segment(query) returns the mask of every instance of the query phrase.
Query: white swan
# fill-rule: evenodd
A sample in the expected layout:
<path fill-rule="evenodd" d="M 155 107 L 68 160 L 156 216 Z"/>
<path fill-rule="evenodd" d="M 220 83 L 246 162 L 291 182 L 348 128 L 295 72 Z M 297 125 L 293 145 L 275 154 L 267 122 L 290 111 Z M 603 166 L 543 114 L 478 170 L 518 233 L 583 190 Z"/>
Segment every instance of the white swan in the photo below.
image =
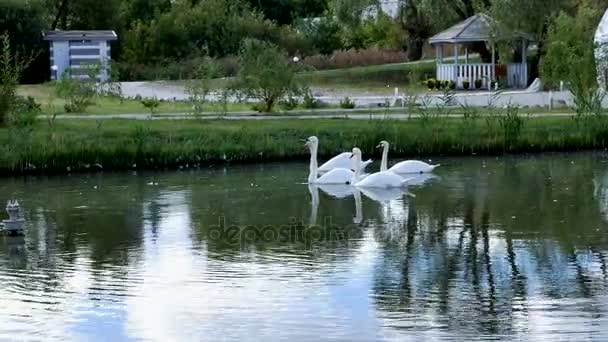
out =
<path fill-rule="evenodd" d="M 317 162 L 318 144 L 318 139 L 313 136 L 308 139 L 305 144 L 309 149 L 311 154 L 310 165 L 310 171 L 308 179 L 308 184 L 352 184 L 355 175 L 354 172 L 346 168 L 337 168 L 333 169 L 319 177 L 318 176 L 318 166 Z"/>
<path fill-rule="evenodd" d="M 349 169 L 354 171 L 354 162 L 352 159 L 352 152 L 344 152 L 329 160 L 323 164 L 318 168 L 318 173 L 325 173 L 330 171 L 336 168 L 344 168 Z M 364 172 L 365 168 L 373 162 L 371 159 L 361 163 L 361 171 Z M 316 139 L 318 144 L 318 139 L 315 137 L 310 137 Z"/>
<path fill-rule="evenodd" d="M 377 148 L 383 147 L 383 152 L 381 164 L 381 171 L 390 171 L 399 174 L 427 173 L 431 172 L 436 168 L 440 166 L 440 164 L 435 165 L 431 165 L 427 163 L 421 161 L 415 160 L 408 160 L 400 162 L 394 165 L 389 169 L 387 169 L 387 163 L 389 147 L 389 143 L 386 141 L 381 141 Z"/>
<path fill-rule="evenodd" d="M 410 179 L 405 179 L 392 172 L 388 171 L 383 171 L 371 174 L 362 180 L 360 180 L 360 173 L 361 151 L 357 148 L 353 148 L 353 157 L 355 160 L 355 175 L 356 183 L 354 184 L 356 187 L 367 188 L 396 188 L 405 186 Z"/>

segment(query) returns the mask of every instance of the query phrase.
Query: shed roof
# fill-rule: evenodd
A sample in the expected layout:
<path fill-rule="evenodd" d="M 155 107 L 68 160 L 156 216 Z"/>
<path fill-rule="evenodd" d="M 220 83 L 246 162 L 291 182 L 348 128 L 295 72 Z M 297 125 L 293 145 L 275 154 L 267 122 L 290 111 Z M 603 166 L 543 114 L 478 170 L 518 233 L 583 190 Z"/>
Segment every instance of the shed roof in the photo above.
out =
<path fill-rule="evenodd" d="M 108 40 L 117 40 L 117 34 L 112 30 L 103 30 L 81 31 L 71 31 L 55 30 L 53 31 L 47 31 L 43 33 L 44 37 L 44 40 L 51 41 L 81 40 L 87 39 Z"/>
<path fill-rule="evenodd" d="M 437 34 L 429 39 L 430 44 L 443 44 L 464 43 L 473 42 L 488 41 L 495 36 L 492 31 L 492 24 L 494 23 L 494 19 L 484 14 L 477 14 Z M 509 38 L 523 39 L 530 41 L 532 40 L 531 36 L 527 34 L 517 33 L 509 35 Z"/>

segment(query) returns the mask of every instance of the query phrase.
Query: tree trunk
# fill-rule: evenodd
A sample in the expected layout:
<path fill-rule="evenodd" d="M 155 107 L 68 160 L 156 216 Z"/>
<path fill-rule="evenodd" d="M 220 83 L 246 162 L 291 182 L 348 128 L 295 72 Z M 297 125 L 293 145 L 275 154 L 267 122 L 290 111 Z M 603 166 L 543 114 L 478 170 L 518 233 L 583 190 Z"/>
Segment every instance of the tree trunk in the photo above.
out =
<path fill-rule="evenodd" d="M 407 46 L 407 53 L 408 61 L 417 61 L 421 59 L 423 54 L 423 52 L 424 40 L 422 39 L 410 36 L 411 37 L 408 41 Z"/>

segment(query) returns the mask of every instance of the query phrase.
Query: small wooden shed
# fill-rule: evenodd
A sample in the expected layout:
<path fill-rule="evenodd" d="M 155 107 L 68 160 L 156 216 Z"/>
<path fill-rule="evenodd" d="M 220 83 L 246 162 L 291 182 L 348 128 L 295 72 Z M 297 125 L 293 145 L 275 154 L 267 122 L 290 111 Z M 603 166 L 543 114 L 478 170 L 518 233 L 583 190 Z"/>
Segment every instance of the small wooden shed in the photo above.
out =
<path fill-rule="evenodd" d="M 437 68 L 436 73 L 436 79 L 444 81 L 454 81 L 458 88 L 462 89 L 463 82 L 468 81 L 471 85 L 477 80 L 482 80 L 482 88 L 488 89 L 492 81 L 497 80 L 497 70 L 505 73 L 507 86 L 515 88 L 527 88 L 529 68 L 527 62 L 527 53 L 529 45 L 532 40 L 529 34 L 512 34 L 508 36 L 497 34 L 493 29 L 494 19 L 484 14 L 477 14 L 430 38 L 429 43 L 435 47 Z M 506 40 L 512 42 L 514 47 L 520 49 L 521 63 L 497 63 L 495 42 Z M 488 44 L 492 54 L 492 63 L 470 63 L 469 56 L 469 45 L 481 42 Z M 446 45 L 452 45 L 454 52 L 453 60 L 444 60 L 444 49 Z M 459 60 L 459 54 L 463 47 L 465 51 L 464 61 Z"/>

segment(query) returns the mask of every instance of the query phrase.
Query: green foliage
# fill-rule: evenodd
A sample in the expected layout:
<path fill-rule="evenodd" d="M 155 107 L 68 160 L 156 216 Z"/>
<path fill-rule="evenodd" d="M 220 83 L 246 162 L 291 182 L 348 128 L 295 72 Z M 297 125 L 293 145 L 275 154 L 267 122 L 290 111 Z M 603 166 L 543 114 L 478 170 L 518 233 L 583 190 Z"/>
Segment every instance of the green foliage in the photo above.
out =
<path fill-rule="evenodd" d="M 348 97 L 346 97 L 342 99 L 339 104 L 341 109 L 354 109 L 355 107 L 356 106 L 354 101 Z"/>
<path fill-rule="evenodd" d="M 64 108 L 67 113 L 84 113 L 88 107 L 94 104 L 94 101 L 98 94 L 98 89 L 104 86 L 97 83 L 97 77 L 101 71 L 101 67 L 96 65 L 83 65 L 80 69 L 67 69 L 62 76 L 57 82 L 55 86 L 57 95 L 66 101 Z M 76 75 L 76 70 L 78 70 L 78 75 Z"/>
<path fill-rule="evenodd" d="M 328 55 L 335 51 L 343 48 L 344 47 L 341 36 L 341 27 L 337 21 L 330 17 L 321 17 L 316 20 L 308 19 L 304 19 L 299 21 L 296 27 L 304 36 L 312 42 L 314 50 L 322 54 Z"/>
<path fill-rule="evenodd" d="M 240 55 L 240 68 L 236 82 L 236 87 L 246 95 L 257 100 L 264 103 L 263 112 L 271 112 L 275 104 L 279 101 L 287 94 L 297 94 L 300 88 L 297 84 L 295 77 L 295 73 L 286 56 L 277 46 L 269 43 L 253 39 L 249 39 L 244 42 Z"/>
<path fill-rule="evenodd" d="M 42 39 L 41 31 L 47 29 L 46 16 L 47 14 L 42 0 L 0 0 L 0 33 L 6 32 L 10 33 L 9 37 L 12 55 L 19 52 L 30 51 L 35 52 L 28 66 L 22 70 L 21 81 L 31 83 L 45 81 L 48 76 L 48 55 L 39 53 L 39 51 L 46 51 L 48 45 Z"/>
<path fill-rule="evenodd" d="M 194 74 L 194 78 L 186 83 L 186 92 L 189 94 L 190 98 L 189 98 L 193 105 L 194 114 L 199 114 L 203 112 L 204 106 L 207 101 L 207 97 L 213 88 L 211 83 L 214 78 L 218 76 L 218 67 L 214 61 L 211 58 L 207 57 L 201 63 Z"/>
<path fill-rule="evenodd" d="M 299 106 L 299 101 L 297 97 L 295 96 L 287 96 L 287 97 L 279 102 L 280 105 L 282 109 L 286 111 L 290 111 L 295 109 Z"/>
<path fill-rule="evenodd" d="M 320 103 L 319 102 L 315 97 L 311 90 L 307 87 L 304 87 L 302 91 L 303 93 L 303 99 L 302 104 L 305 109 L 316 109 L 321 107 Z"/>
<path fill-rule="evenodd" d="M 541 74 L 548 83 L 557 84 L 562 80 L 567 82 L 569 89 L 575 97 L 575 102 L 578 112 L 593 112 L 598 106 L 597 90 L 598 90 L 593 38 L 600 16 L 598 11 L 584 3 L 579 8 L 575 16 L 562 13 L 550 24 L 546 42 L 546 53 L 541 65 Z"/>
<path fill-rule="evenodd" d="M 0 125 L 6 124 L 7 115 L 19 108 L 16 108 L 17 101 L 16 90 L 24 71 L 35 58 L 35 55 L 32 53 L 28 55 L 24 53 L 12 48 L 9 32 L 5 32 L 0 38 L 1 49 L 0 54 Z"/>
<path fill-rule="evenodd" d="M 327 0 L 292 0 L 288 1 L 280 0 L 248 0 L 252 7 L 262 12 L 266 18 L 274 21 L 281 25 L 286 25 L 291 24 L 296 18 L 315 17 L 322 15 L 327 9 Z"/>
<path fill-rule="evenodd" d="M 160 101 L 155 97 L 151 98 L 142 99 L 141 101 L 140 101 L 144 107 L 148 109 L 152 115 L 153 114 L 154 114 L 156 110 L 160 105 Z"/>

